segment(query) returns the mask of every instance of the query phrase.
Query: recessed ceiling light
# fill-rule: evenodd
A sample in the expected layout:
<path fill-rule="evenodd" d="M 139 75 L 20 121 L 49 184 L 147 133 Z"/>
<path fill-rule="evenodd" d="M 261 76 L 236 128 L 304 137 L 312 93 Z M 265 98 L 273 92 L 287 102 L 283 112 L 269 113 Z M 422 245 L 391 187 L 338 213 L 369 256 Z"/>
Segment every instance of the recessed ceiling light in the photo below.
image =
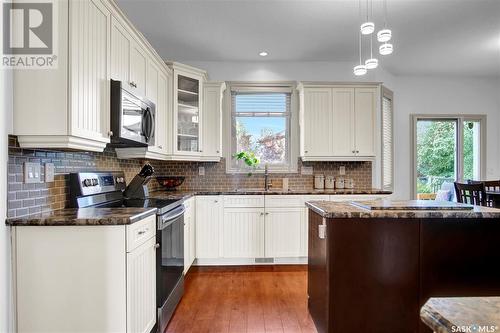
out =
<path fill-rule="evenodd" d="M 268 55 L 268 52 L 264 51 L 263 51 L 259 53 L 259 56 L 264 57 Z"/>

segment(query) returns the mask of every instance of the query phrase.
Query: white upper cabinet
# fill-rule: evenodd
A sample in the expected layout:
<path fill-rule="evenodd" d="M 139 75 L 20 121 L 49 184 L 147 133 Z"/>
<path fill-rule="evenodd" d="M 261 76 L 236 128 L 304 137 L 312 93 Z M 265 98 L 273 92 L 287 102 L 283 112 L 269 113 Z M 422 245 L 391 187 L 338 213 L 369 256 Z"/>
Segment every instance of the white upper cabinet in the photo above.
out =
<path fill-rule="evenodd" d="M 204 84 L 207 78 L 206 72 L 190 66 L 174 62 L 167 62 L 168 66 L 173 69 L 173 128 L 172 132 L 173 144 L 173 154 L 172 159 L 179 160 L 187 160 L 198 161 L 202 159 L 203 145 L 203 128 L 202 124 L 203 114 L 203 98 Z"/>
<path fill-rule="evenodd" d="M 224 82 L 208 82 L 204 84 L 203 99 L 203 111 L 201 119 L 202 127 L 202 160 L 219 162 L 222 154 L 222 144 L 221 140 L 222 136 L 222 105 L 223 93 L 225 90 L 226 86 Z"/>
<path fill-rule="evenodd" d="M 54 69 L 36 70 L 14 70 L 14 113 L 14 133 L 17 137 L 21 147 L 32 148 L 51 148 L 78 149 L 92 151 L 102 151 L 109 140 L 110 117 L 109 82 L 111 72 L 110 59 L 111 12 L 102 0 L 91 0 L 89 1 L 59 1 L 57 38 L 59 42 L 58 51 L 58 67 Z M 29 99 L 25 96 L 29 91 Z"/>
<path fill-rule="evenodd" d="M 303 143 L 302 156 L 307 157 L 328 156 L 332 151 L 332 124 L 333 120 L 332 107 L 332 89 L 328 88 L 313 88 L 304 90 L 303 99 L 304 99 L 302 112 L 308 113 L 301 116 L 301 121 L 303 128 Z"/>
<path fill-rule="evenodd" d="M 130 34 L 115 17 L 112 17 L 111 24 L 111 77 L 113 80 L 122 81 L 127 87 L 130 81 L 130 54 L 132 38 Z"/>
<path fill-rule="evenodd" d="M 377 123 L 377 117 L 380 86 L 376 85 L 350 86 L 306 85 L 300 84 L 299 88 L 301 99 L 300 108 L 300 126 L 301 156 L 304 161 L 365 160 L 374 160 L 376 156 L 376 141 L 378 128 Z"/>
<path fill-rule="evenodd" d="M 130 60 L 131 64 L 130 69 L 130 83 L 129 81 L 130 88 L 136 95 L 141 96 L 145 96 L 147 69 L 148 63 L 145 50 L 143 48 L 138 42 L 132 41 L 131 45 L 130 54 Z"/>
<path fill-rule="evenodd" d="M 332 146 L 333 144 L 332 152 L 334 156 L 351 156 L 355 155 L 355 140 L 353 128 L 354 126 L 354 94 L 355 96 L 354 88 L 332 88 L 333 98 L 333 112 L 332 117 L 333 119 L 332 124 L 329 130 L 332 134 Z"/>
<path fill-rule="evenodd" d="M 378 88 L 357 88 L 355 91 L 355 111 L 354 124 L 356 156 L 375 156 L 375 141 L 376 117 L 376 113 L 379 90 Z"/>

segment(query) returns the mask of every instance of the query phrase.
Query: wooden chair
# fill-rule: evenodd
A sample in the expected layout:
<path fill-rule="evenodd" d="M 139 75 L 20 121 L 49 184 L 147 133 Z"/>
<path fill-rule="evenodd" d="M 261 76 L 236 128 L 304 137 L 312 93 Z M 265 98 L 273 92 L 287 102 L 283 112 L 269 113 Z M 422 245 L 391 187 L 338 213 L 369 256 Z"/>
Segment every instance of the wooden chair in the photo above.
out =
<path fill-rule="evenodd" d="M 485 186 L 485 191 L 500 192 L 500 180 L 496 180 L 480 181 L 468 180 L 468 184 L 478 184 L 483 183 Z"/>
<path fill-rule="evenodd" d="M 474 184 L 467 184 L 455 182 L 455 187 L 457 202 L 462 203 L 484 206 L 488 206 L 487 197 L 486 195 L 485 184 L 481 182 Z"/>

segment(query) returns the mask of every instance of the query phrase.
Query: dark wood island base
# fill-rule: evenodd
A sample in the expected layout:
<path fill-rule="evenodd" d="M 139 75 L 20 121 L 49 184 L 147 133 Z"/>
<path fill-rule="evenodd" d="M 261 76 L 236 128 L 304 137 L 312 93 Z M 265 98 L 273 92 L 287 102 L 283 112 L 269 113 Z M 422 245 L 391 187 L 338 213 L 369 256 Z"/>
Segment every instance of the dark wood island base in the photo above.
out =
<path fill-rule="evenodd" d="M 471 296 L 500 296 L 500 210 L 482 208 L 467 212 L 428 212 L 429 217 L 423 212 L 416 213 L 408 211 L 376 212 L 353 207 L 347 204 L 319 202 L 308 203 L 309 211 L 309 258 L 308 279 L 309 311 L 319 332 L 347 333 L 354 332 L 387 333 L 401 333 L 432 332 L 420 320 L 420 308 L 430 297 Z M 322 225 L 326 225 L 325 238 L 321 234 Z"/>

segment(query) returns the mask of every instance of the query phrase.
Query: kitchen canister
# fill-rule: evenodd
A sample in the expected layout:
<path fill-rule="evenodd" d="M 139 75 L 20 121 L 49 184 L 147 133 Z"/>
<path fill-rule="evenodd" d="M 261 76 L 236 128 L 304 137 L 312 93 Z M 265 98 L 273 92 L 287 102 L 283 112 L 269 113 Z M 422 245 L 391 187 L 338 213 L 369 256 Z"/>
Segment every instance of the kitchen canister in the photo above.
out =
<path fill-rule="evenodd" d="M 352 178 L 349 178 L 345 180 L 345 188 L 349 189 L 353 189 L 354 187 L 354 182 Z"/>
<path fill-rule="evenodd" d="M 335 187 L 335 177 L 330 175 L 325 177 L 325 189 L 334 189 Z"/>
<path fill-rule="evenodd" d="M 314 181 L 314 188 L 317 189 L 324 189 L 325 183 L 325 179 L 324 175 L 320 174 L 316 175 L 315 174 Z"/>
<path fill-rule="evenodd" d="M 345 187 L 345 182 L 344 178 L 340 177 L 336 179 L 335 186 L 338 189 L 344 189 Z"/>

